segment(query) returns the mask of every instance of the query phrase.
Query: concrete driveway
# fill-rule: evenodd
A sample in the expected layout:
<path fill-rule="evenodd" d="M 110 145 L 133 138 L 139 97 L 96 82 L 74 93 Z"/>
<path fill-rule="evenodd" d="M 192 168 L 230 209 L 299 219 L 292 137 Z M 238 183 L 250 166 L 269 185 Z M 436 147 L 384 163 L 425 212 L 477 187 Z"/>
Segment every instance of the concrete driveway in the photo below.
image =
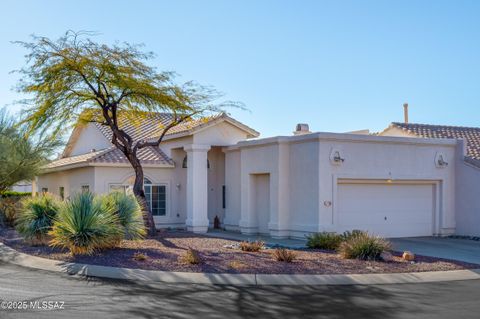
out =
<path fill-rule="evenodd" d="M 414 238 L 395 238 L 390 240 L 393 244 L 394 250 L 401 251 L 409 250 L 416 254 L 435 257 L 451 259 L 473 263 L 480 264 L 480 242 L 471 240 L 434 237 L 416 237 Z"/>

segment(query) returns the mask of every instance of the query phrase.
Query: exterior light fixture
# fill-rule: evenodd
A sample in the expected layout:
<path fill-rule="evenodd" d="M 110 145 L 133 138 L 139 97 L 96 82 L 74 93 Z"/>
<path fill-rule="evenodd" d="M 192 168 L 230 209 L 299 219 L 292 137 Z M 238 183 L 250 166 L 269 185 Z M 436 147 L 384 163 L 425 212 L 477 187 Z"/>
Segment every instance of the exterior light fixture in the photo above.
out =
<path fill-rule="evenodd" d="M 336 151 L 334 154 L 333 161 L 339 163 L 344 162 L 345 159 L 341 157 L 339 151 Z"/>
<path fill-rule="evenodd" d="M 438 165 L 441 166 L 448 166 L 448 162 L 447 162 L 444 160 L 442 155 L 440 155 L 437 161 Z"/>
<path fill-rule="evenodd" d="M 448 162 L 444 159 L 446 158 L 444 154 L 442 153 L 437 153 L 435 157 L 435 166 L 438 168 L 444 168 L 448 166 Z"/>
<path fill-rule="evenodd" d="M 331 164 L 338 165 L 344 162 L 346 160 L 342 157 L 342 153 L 340 149 L 335 148 L 331 150 L 330 155 L 330 160 Z"/>

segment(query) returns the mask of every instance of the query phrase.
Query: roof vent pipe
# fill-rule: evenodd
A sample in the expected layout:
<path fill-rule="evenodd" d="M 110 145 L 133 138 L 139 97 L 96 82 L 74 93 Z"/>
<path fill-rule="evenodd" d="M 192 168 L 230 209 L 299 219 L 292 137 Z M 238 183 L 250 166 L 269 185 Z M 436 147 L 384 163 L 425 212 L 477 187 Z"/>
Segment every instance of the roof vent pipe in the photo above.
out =
<path fill-rule="evenodd" d="M 404 103 L 403 105 L 404 109 L 404 123 L 407 124 L 408 124 L 408 103 Z"/>

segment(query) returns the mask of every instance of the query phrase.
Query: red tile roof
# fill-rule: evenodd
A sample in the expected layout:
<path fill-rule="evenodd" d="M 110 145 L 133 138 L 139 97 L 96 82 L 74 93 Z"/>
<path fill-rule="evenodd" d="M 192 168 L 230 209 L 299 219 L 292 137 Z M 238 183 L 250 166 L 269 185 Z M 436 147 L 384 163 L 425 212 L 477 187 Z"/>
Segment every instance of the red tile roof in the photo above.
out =
<path fill-rule="evenodd" d="M 62 158 L 53 161 L 44 166 L 44 170 L 51 170 L 70 167 L 72 165 L 80 167 L 85 166 L 95 166 L 95 164 L 128 164 L 129 162 L 123 153 L 115 147 L 111 147 L 106 149 L 85 154 Z M 165 153 L 158 148 L 151 147 L 147 147 L 140 150 L 138 154 L 141 163 L 146 164 L 172 166 L 174 161 L 168 157 Z"/>
<path fill-rule="evenodd" d="M 480 160 L 480 128 L 474 127 L 451 126 L 422 124 L 393 122 L 392 125 L 403 130 L 407 133 L 426 138 L 441 138 L 464 139 L 467 147 L 467 157 L 476 160 Z"/>
<path fill-rule="evenodd" d="M 128 115 L 118 119 L 123 122 L 119 126 L 136 141 L 142 139 L 153 139 L 159 137 L 162 133 L 165 127 L 173 121 L 173 115 L 169 113 L 146 113 L 145 116 L 139 117 L 132 116 L 132 113 L 125 113 L 130 115 Z M 172 128 L 167 132 L 166 136 L 170 136 L 183 133 L 188 133 L 203 126 L 208 125 L 215 121 L 223 118 L 235 123 L 249 132 L 249 137 L 257 137 L 259 133 L 247 126 L 235 120 L 224 113 L 219 113 L 214 115 L 183 122 Z M 98 123 L 94 123 L 103 134 L 110 141 L 112 137 L 112 133 L 109 127 Z"/>

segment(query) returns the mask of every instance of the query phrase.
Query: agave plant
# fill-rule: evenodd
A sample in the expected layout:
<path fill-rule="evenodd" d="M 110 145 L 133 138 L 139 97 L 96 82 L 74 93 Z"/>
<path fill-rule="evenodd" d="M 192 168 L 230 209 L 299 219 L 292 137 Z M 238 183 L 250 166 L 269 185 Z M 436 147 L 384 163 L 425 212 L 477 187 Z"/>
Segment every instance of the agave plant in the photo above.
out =
<path fill-rule="evenodd" d="M 95 199 L 91 193 L 85 192 L 74 196 L 71 200 L 66 202 L 62 205 L 53 225 L 52 229 L 49 233 L 53 238 L 50 243 L 53 247 L 60 247 L 69 249 L 72 255 L 83 254 L 90 254 L 98 250 L 115 247 L 122 238 L 123 232 L 120 226 L 118 217 L 113 210 L 103 207 L 102 202 Z"/>
<path fill-rule="evenodd" d="M 17 231 L 26 239 L 40 243 L 44 241 L 53 224 L 53 221 L 56 216 L 60 206 L 59 200 L 49 194 L 42 195 L 44 196 L 25 198 L 21 203 L 21 209 L 17 217 L 16 226 Z"/>
<path fill-rule="evenodd" d="M 124 233 L 124 239 L 134 240 L 143 238 L 146 234 L 146 231 L 143 220 L 142 210 L 135 196 L 126 194 L 121 192 L 113 192 L 101 198 L 103 209 L 114 212 L 118 219 Z"/>

